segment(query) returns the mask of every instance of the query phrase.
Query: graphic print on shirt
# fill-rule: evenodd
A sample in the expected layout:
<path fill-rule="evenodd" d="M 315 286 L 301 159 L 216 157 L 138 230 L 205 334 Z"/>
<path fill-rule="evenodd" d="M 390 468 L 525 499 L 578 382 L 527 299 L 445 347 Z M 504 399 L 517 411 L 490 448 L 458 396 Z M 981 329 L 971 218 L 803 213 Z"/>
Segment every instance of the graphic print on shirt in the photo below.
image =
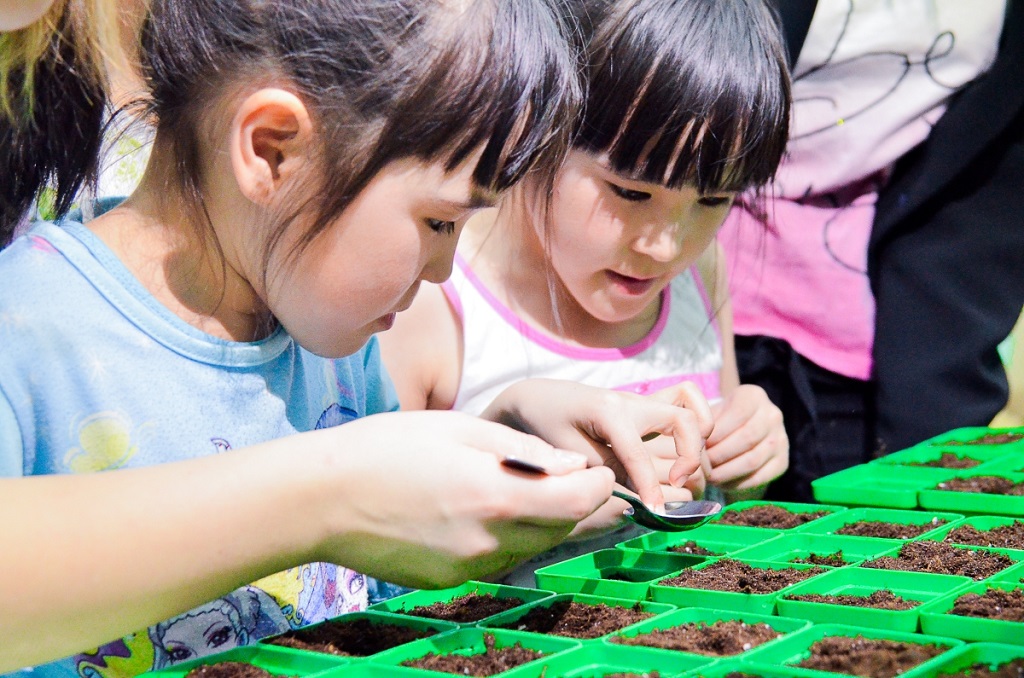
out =
<path fill-rule="evenodd" d="M 146 439 L 147 432 L 152 429 L 152 424 L 144 424 L 136 426 L 122 413 L 114 411 L 92 413 L 73 426 L 78 446 L 70 448 L 65 454 L 64 464 L 73 473 L 88 473 L 115 469 L 123 467 L 136 455 Z"/>

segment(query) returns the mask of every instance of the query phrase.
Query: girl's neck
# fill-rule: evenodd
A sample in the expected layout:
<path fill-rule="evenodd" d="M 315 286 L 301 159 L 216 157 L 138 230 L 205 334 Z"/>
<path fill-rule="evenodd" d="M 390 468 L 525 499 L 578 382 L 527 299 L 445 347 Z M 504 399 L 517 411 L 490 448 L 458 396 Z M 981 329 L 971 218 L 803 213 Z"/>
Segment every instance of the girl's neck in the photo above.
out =
<path fill-rule="evenodd" d="M 488 212 L 487 220 L 482 220 L 466 231 L 464 245 L 460 247 L 476 274 L 499 300 L 533 328 L 553 338 L 574 346 L 590 348 L 624 348 L 644 339 L 656 324 L 660 309 L 660 301 L 640 315 L 623 322 L 611 323 L 600 320 L 585 310 L 569 292 L 551 266 L 543 243 L 526 210 L 519 203 Z"/>
<path fill-rule="evenodd" d="M 172 172 L 167 170 L 173 166 L 155 141 L 152 154 L 140 185 L 123 204 L 88 223 L 88 227 L 114 252 L 125 266 L 158 301 L 190 325 L 210 335 L 232 341 L 249 342 L 265 338 L 273 329 L 273 321 L 265 305 L 247 281 L 231 263 L 219 239 L 218 215 L 226 213 L 215 201 L 208 200 L 206 206 L 213 227 L 206 227 L 206 238 L 185 209 Z"/>

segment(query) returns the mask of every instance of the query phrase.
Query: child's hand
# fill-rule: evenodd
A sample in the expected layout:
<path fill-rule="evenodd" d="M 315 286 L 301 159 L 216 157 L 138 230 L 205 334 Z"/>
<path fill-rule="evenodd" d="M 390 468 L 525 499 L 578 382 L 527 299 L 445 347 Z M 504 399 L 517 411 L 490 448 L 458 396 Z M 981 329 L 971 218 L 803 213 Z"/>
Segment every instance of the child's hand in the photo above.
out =
<path fill-rule="evenodd" d="M 715 416 L 714 430 L 707 440 L 707 454 L 712 466 L 708 481 L 721 487 L 730 499 L 752 498 L 761 494 L 766 484 L 782 474 L 788 467 L 789 442 L 783 425 L 782 413 L 770 400 L 762 387 L 747 384 L 740 386 L 723 400 L 712 405 Z"/>
<path fill-rule="evenodd" d="M 699 468 L 704 442 L 712 427 L 710 409 L 700 393 L 678 393 L 678 399 L 687 402 L 685 406 L 650 397 L 587 386 L 573 382 L 547 379 L 529 379 L 517 383 L 502 392 L 482 416 L 539 436 L 557 447 L 586 453 L 593 464 L 603 464 L 612 468 L 620 482 L 628 481 L 646 504 L 659 510 L 665 502 L 659 478 L 666 478 L 671 485 L 680 486 Z M 653 433 L 662 434 L 674 444 L 675 457 L 670 463 L 667 473 L 660 473 L 641 438 Z"/>

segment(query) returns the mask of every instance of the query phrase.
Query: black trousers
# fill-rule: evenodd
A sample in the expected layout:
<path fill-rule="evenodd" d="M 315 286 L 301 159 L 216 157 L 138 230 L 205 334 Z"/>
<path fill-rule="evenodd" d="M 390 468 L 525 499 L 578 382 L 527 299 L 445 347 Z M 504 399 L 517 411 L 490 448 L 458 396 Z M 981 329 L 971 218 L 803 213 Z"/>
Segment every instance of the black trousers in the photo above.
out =
<path fill-rule="evenodd" d="M 766 498 L 779 501 L 814 502 L 811 486 L 813 480 L 836 471 L 869 461 L 877 452 L 871 383 L 838 375 L 819 366 L 799 354 L 786 341 L 762 336 L 735 336 L 740 382 L 760 385 L 782 411 L 790 446 L 790 463 L 787 472 L 769 485 Z"/>

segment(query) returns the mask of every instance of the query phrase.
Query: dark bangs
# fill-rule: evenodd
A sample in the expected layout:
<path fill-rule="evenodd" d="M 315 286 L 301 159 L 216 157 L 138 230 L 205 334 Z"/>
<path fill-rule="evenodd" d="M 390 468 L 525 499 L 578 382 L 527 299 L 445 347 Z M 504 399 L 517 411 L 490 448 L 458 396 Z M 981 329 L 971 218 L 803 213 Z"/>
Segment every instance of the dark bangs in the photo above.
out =
<path fill-rule="evenodd" d="M 776 18 L 761 0 L 638 0 L 603 4 L 604 15 L 591 16 L 589 94 L 575 146 L 599 155 L 607 154 L 611 169 L 627 177 L 675 188 L 692 183 L 702 192 L 737 191 L 765 184 L 772 178 L 783 154 L 788 136 L 790 83 Z"/>

